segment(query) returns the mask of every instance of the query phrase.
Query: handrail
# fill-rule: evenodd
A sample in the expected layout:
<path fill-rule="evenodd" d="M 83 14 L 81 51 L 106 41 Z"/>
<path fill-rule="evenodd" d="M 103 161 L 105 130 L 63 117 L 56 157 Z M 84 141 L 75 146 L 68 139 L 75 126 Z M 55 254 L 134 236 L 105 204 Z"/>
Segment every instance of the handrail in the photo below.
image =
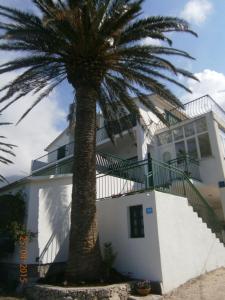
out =
<path fill-rule="evenodd" d="M 153 167 L 153 186 L 156 190 L 160 190 L 163 184 L 164 183 L 171 184 L 170 188 L 167 185 L 167 192 L 174 192 L 175 194 L 182 195 L 187 197 L 190 205 L 192 206 L 194 210 L 217 236 L 223 243 L 221 234 L 223 229 L 223 224 L 218 218 L 212 207 L 209 204 L 196 187 L 191 181 L 189 177 L 183 172 L 175 167 L 154 160 L 152 161 Z M 154 183 L 154 176 L 156 176 L 157 170 L 154 166 L 158 166 L 169 172 L 164 173 L 160 169 L 162 178 L 166 176 L 167 177 L 161 180 L 161 186 Z M 165 181 L 169 180 L 169 182 Z M 178 182 L 181 181 L 181 183 Z"/>
<path fill-rule="evenodd" d="M 223 243 L 222 236 L 223 224 L 219 220 L 213 209 L 199 191 L 194 185 L 186 174 L 172 165 L 152 159 L 149 159 L 137 162 L 134 162 L 129 165 L 112 170 L 105 174 L 100 174 L 96 176 L 96 187 L 100 184 L 102 189 L 104 182 L 109 190 L 107 197 L 96 197 L 97 199 L 117 197 L 132 193 L 143 192 L 149 190 L 155 190 L 185 197 L 187 198 L 189 203 L 193 208 L 193 209 L 216 235 Z M 56 236 L 57 232 L 53 232 L 42 252 L 39 258 L 40 263 Z M 140 182 L 132 181 L 132 175 L 137 178 L 141 178 Z M 69 211 L 71 206 L 71 202 L 65 212 L 65 216 Z M 115 189 L 110 188 L 109 184 L 112 184 L 113 186 L 118 185 Z M 127 179 L 118 176 L 127 175 Z M 112 180 L 111 176 L 115 177 L 118 181 Z M 128 190 L 125 190 L 126 186 Z"/>
<path fill-rule="evenodd" d="M 73 148 L 74 142 L 69 142 L 71 143 L 65 144 L 63 145 L 58 148 L 57 149 L 47 153 L 48 154 L 43 155 L 32 161 L 32 168 L 31 166 L 32 171 L 35 171 L 47 166 L 52 163 L 57 162 L 59 161 L 58 156 L 58 150 L 63 147 L 65 147 L 65 154 L 62 158 L 68 157 L 73 155 Z M 129 123 L 129 127 L 128 124 L 127 124 L 120 128 L 118 124 L 118 128 L 117 129 L 115 125 L 115 130 L 114 134 L 116 134 L 129 129 L 135 126 L 136 122 L 135 120 L 136 120 L 134 115 L 131 114 L 126 117 Z M 106 137 L 108 137 L 106 129 L 106 126 L 101 128 L 97 129 L 96 138 L 96 143 L 100 142 L 102 138 L 98 138 L 101 130 L 105 130 L 106 135 L 104 135 L 103 141 Z"/>
<path fill-rule="evenodd" d="M 169 124 L 169 127 L 176 125 L 181 122 L 185 120 L 185 118 L 188 119 L 194 118 L 202 115 L 207 113 L 211 111 L 216 113 L 222 117 L 224 120 L 225 116 L 225 111 L 212 97 L 208 95 L 203 96 L 188 102 L 184 103 L 184 108 L 176 107 L 168 111 L 169 112 L 175 116 L 175 117 L 180 115 L 181 119 L 179 121 L 178 119 L 176 123 Z M 155 125 L 155 129 L 158 130 L 166 128 L 166 125 L 161 121 L 160 121 Z"/>
<path fill-rule="evenodd" d="M 198 162 L 200 161 L 194 158 L 189 155 L 182 155 L 184 156 L 179 156 L 179 157 L 168 161 L 167 163 L 169 164 L 173 164 L 175 162 L 179 162 L 183 160 L 187 160 L 197 165 L 201 164 Z"/>
<path fill-rule="evenodd" d="M 220 239 L 223 226 L 219 220 L 213 209 L 192 182 L 186 173 L 172 165 L 152 159 L 148 159 L 134 163 L 128 166 L 121 167 L 106 174 L 103 174 L 96 176 L 97 191 L 99 188 L 100 194 L 96 197 L 99 199 L 111 197 L 118 197 L 123 194 L 127 195 L 131 193 L 135 193 L 154 189 L 159 191 L 177 195 L 180 196 L 187 197 L 189 203 L 193 208 L 194 210 Z M 127 185 L 125 190 L 120 187 L 126 183 Z M 114 179 L 116 175 L 117 181 Z"/>

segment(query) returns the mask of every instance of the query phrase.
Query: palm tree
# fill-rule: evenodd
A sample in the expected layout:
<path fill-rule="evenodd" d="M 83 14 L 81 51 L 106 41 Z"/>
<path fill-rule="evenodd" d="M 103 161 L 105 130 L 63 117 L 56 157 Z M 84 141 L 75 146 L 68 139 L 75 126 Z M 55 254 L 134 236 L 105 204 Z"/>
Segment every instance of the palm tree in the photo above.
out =
<path fill-rule="evenodd" d="M 175 79 L 175 75 L 182 75 L 189 78 L 195 78 L 190 72 L 176 67 L 166 58 L 170 56 L 192 58 L 189 54 L 181 50 L 172 48 L 172 41 L 166 34 L 170 32 L 186 32 L 196 35 L 190 28 L 186 21 L 178 18 L 156 16 L 145 18 L 141 18 L 143 0 L 30 0 L 40 12 L 36 14 L 0 5 L 0 13 L 2 20 L 0 27 L 2 31 L 0 49 L 6 51 L 18 51 L 18 57 L 0 66 L 0 74 L 20 69 L 23 73 L 0 90 L 6 93 L 0 100 L 3 104 L 2 111 L 29 93 L 38 94 L 36 99 L 22 116 L 21 120 L 45 97 L 62 82 L 67 79 L 75 91 L 75 101 L 76 113 L 74 161 L 70 243 L 70 251 L 67 269 L 67 278 L 72 281 L 87 280 L 94 280 L 99 277 L 101 261 L 96 218 L 96 185 L 95 181 L 96 171 L 95 167 L 96 135 L 96 107 L 101 110 L 108 123 L 108 133 L 112 138 L 112 129 L 110 124 L 116 121 L 121 125 L 121 114 L 126 115 L 128 111 L 136 115 L 138 121 L 140 117 L 138 108 L 132 98 L 136 95 L 145 106 L 163 120 L 163 116 L 145 96 L 149 92 L 156 93 L 175 105 L 182 107 L 181 103 L 165 84 L 172 83 L 189 91 L 185 86 Z M 161 41 L 163 46 L 146 45 L 141 41 L 148 37 Z"/>
<path fill-rule="evenodd" d="M 15 155 L 12 151 L 12 150 L 15 146 L 15 145 L 7 143 L 4 141 L 6 137 L 1 135 L 0 138 L 0 163 L 6 165 L 14 163 L 12 161 L 12 160 L 7 157 L 8 155 L 12 156 L 16 156 Z M 0 173 L 0 182 L 7 182 L 6 178 L 2 175 Z M 4 125 L 8 125 L 11 123 L 5 122 L 0 122 L 0 126 Z"/>

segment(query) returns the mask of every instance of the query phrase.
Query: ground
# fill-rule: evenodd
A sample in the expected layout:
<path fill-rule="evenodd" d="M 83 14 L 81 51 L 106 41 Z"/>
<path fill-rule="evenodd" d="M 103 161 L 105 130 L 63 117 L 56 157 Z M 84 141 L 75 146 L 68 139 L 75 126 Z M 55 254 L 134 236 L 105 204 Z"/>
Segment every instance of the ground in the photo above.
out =
<path fill-rule="evenodd" d="M 209 273 L 187 283 L 175 290 L 169 295 L 163 297 L 162 300 L 213 300 L 225 300 L 225 268 L 223 268 Z"/>
<path fill-rule="evenodd" d="M 160 297 L 160 300 L 218 300 L 225 300 L 225 268 L 222 268 L 199 277 L 183 285 L 168 295 L 164 296 L 165 297 Z M 26 299 L 12 297 L 0 296 L 0 300 L 24 300 Z M 152 300 L 155 298 L 154 297 L 149 296 L 147 297 L 142 297 L 139 299 Z"/>

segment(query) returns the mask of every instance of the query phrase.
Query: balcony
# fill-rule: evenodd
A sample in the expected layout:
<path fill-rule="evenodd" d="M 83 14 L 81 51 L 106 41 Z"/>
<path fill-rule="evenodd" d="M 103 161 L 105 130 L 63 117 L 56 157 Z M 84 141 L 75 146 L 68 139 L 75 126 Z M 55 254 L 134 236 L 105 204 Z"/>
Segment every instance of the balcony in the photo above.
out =
<path fill-rule="evenodd" d="M 137 121 L 135 116 L 131 114 L 128 115 L 128 116 L 121 118 L 121 126 L 119 125 L 117 121 L 112 121 L 110 125 L 112 126 L 110 126 L 112 129 L 112 134 L 115 135 L 119 134 L 125 131 L 129 130 L 137 125 Z M 107 133 L 107 122 L 106 125 L 104 127 L 97 129 L 96 138 L 96 143 L 99 144 L 103 142 L 104 140 L 109 139 L 109 137 Z"/>
<path fill-rule="evenodd" d="M 222 107 L 219 106 L 208 94 L 204 96 L 191 101 L 184 104 L 184 109 L 180 108 L 175 108 L 165 113 L 165 118 L 170 126 L 172 126 L 180 122 L 200 116 L 209 112 L 213 112 L 223 119 L 225 119 L 225 112 Z M 166 127 L 164 123 L 160 121 L 156 126 L 156 130 L 160 130 Z"/>
<path fill-rule="evenodd" d="M 33 161 L 32 162 L 31 172 L 35 172 L 38 170 L 42 170 L 43 168 L 50 167 L 56 163 L 57 162 L 63 162 L 65 159 L 73 156 L 74 146 L 74 142 L 71 142 L 71 143 L 64 145 L 61 147 L 51 152 L 50 152 L 46 155 L 42 156 L 37 159 Z"/>
<path fill-rule="evenodd" d="M 48 175 L 48 169 L 52 175 L 52 168 L 62 168 L 62 170 L 55 170 L 56 173 L 66 172 L 71 173 L 71 161 L 69 164 L 68 159 L 73 157 L 74 146 L 74 142 L 64 145 L 57 149 L 33 161 L 32 164 L 31 171 L 36 173 L 39 170 L 45 170 L 44 175 Z M 116 121 L 111 123 L 112 133 L 115 135 L 119 134 L 136 126 L 136 118 L 132 115 L 128 115 L 123 122 L 123 119 L 121 127 Z M 107 125 L 97 130 L 96 137 L 96 143 L 99 144 L 103 142 L 104 140 L 109 139 L 107 132 Z M 57 166 L 54 165 L 57 163 Z"/>

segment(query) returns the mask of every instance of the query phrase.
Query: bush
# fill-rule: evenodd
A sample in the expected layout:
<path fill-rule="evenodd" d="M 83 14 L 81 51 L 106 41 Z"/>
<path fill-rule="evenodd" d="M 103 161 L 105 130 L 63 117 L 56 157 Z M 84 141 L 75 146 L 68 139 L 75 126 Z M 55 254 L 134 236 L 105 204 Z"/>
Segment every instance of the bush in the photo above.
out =
<path fill-rule="evenodd" d="M 19 239 L 21 235 L 26 235 L 32 237 L 34 233 L 27 232 L 24 225 L 24 221 L 26 214 L 26 206 L 24 198 L 26 196 L 21 192 L 19 192 L 14 195 L 10 194 L 1 195 L 0 198 L 0 258 L 4 257 L 14 252 L 15 244 Z"/>

